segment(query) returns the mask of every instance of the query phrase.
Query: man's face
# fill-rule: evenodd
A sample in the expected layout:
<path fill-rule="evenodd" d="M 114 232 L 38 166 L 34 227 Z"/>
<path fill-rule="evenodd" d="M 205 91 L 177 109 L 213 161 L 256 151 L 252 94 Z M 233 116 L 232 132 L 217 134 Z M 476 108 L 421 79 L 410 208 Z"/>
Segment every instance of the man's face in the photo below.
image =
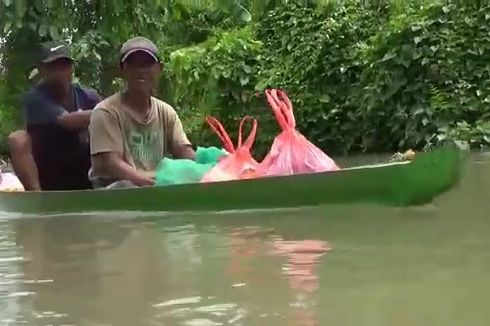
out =
<path fill-rule="evenodd" d="M 42 71 L 41 71 L 45 78 L 48 83 L 55 86 L 61 87 L 65 87 L 70 85 L 72 80 L 73 72 L 73 65 L 70 59 L 62 58 L 52 62 L 43 64 L 41 67 Z"/>
<path fill-rule="evenodd" d="M 154 88 L 161 69 L 160 64 L 149 54 L 143 51 L 138 51 L 131 54 L 124 62 L 122 68 L 124 77 L 127 82 L 128 91 L 147 95 L 151 95 Z"/>

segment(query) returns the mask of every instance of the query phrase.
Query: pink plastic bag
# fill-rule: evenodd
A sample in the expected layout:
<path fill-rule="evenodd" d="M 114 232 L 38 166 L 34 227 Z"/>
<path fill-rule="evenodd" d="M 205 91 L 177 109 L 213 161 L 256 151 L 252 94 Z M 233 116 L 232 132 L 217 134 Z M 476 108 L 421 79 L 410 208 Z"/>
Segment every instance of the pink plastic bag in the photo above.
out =
<path fill-rule="evenodd" d="M 212 182 L 254 178 L 257 176 L 256 171 L 259 164 L 252 158 L 250 151 L 255 139 L 257 128 L 257 120 L 247 116 L 242 119 L 239 127 L 238 144 L 236 150 L 227 132 L 218 120 L 213 117 L 207 117 L 206 120 L 210 126 L 217 135 L 221 139 L 224 149 L 230 153 L 230 154 L 224 157 L 209 171 L 205 174 L 201 180 L 201 182 Z M 253 124 L 250 134 L 242 145 L 242 137 L 243 127 L 246 121 L 251 120 Z"/>
<path fill-rule="evenodd" d="M 266 90 L 267 99 L 271 108 L 282 131 L 274 140 L 270 151 L 261 163 L 258 171 L 261 175 L 268 176 L 290 175 L 308 173 L 335 171 L 340 169 L 332 159 L 309 141 L 295 129 L 296 125 L 292 109 L 292 105 L 285 92 L 273 89 L 271 90 Z"/>

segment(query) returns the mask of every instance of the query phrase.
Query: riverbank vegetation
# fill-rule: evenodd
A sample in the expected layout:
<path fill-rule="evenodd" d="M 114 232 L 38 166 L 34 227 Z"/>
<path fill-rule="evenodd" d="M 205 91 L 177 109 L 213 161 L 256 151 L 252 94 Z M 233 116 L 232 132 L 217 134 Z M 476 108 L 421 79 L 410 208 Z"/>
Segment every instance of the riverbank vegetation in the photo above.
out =
<path fill-rule="evenodd" d="M 107 96 L 123 85 L 117 74 L 117 56 L 120 45 L 129 37 L 142 34 L 158 44 L 165 69 L 156 95 L 177 107 L 193 142 L 200 145 L 216 144 L 216 140 L 202 120 L 208 113 L 219 118 L 230 130 L 237 129 L 238 119 L 247 114 L 259 118 L 259 134 L 255 146 L 258 156 L 266 151 L 278 129 L 262 95 L 265 87 L 283 88 L 292 99 L 299 128 L 304 135 L 331 154 L 359 152 L 388 152 L 413 148 L 419 149 L 454 139 L 475 148 L 490 145 L 490 7 L 477 1 L 457 5 L 448 1 L 353 1 L 224 1 L 160 0 L 121 1 L 115 0 L 55 1 L 1 0 L 0 5 L 0 97 L 0 148 L 5 153 L 5 136 L 12 130 L 21 126 L 20 95 L 37 80 L 32 65 L 38 42 L 63 38 L 70 42 L 76 59 L 76 79 Z"/>

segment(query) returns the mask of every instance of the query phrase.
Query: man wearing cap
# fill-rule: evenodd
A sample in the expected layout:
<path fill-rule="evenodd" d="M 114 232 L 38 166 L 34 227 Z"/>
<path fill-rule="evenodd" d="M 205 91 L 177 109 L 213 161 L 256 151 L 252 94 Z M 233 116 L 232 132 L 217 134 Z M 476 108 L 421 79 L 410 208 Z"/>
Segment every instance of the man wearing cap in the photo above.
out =
<path fill-rule="evenodd" d="M 135 37 L 123 44 L 120 53 L 120 65 L 126 86 L 124 90 L 115 94 L 98 104 L 92 113 L 89 129 L 92 160 L 92 169 L 90 173 L 90 178 L 97 189 L 123 183 L 132 186 L 149 186 L 154 184 L 154 173 L 159 162 L 165 157 L 170 155 L 176 158 L 195 159 L 195 153 L 184 131 L 180 120 L 174 109 L 168 104 L 152 96 L 161 68 L 156 46 L 148 39 L 141 37 Z"/>
<path fill-rule="evenodd" d="M 68 47 L 61 43 L 46 43 L 41 46 L 41 58 L 38 63 L 38 67 L 42 81 L 26 93 L 23 98 L 23 106 L 26 130 L 13 132 L 9 137 L 12 164 L 15 172 L 27 190 L 70 190 L 91 188 L 92 186 L 88 178 L 88 171 L 90 167 L 90 156 L 87 130 L 90 119 L 91 111 L 101 99 L 95 91 L 80 86 L 72 82 L 73 72 L 73 61 Z"/>

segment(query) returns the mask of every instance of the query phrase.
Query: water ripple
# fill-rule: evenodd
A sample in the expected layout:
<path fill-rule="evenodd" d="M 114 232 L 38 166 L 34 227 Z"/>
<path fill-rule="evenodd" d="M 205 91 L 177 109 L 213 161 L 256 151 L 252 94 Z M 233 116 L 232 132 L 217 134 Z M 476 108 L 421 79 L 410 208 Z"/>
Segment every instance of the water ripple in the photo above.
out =
<path fill-rule="evenodd" d="M 247 316 L 247 310 L 239 307 L 237 303 L 219 303 L 215 297 L 207 297 L 205 298 L 198 296 L 167 300 L 153 305 L 157 310 L 155 317 L 150 323 L 155 324 L 159 321 L 175 325 L 205 326 L 210 325 L 236 325 Z"/>
<path fill-rule="evenodd" d="M 21 315 L 21 301 L 27 297 L 32 296 L 33 292 L 24 291 L 22 281 L 24 275 L 20 272 L 19 264 L 23 262 L 24 258 L 19 255 L 15 240 L 14 234 L 9 223 L 0 222 L 0 323 L 10 325 L 24 323 L 23 317 Z"/>

